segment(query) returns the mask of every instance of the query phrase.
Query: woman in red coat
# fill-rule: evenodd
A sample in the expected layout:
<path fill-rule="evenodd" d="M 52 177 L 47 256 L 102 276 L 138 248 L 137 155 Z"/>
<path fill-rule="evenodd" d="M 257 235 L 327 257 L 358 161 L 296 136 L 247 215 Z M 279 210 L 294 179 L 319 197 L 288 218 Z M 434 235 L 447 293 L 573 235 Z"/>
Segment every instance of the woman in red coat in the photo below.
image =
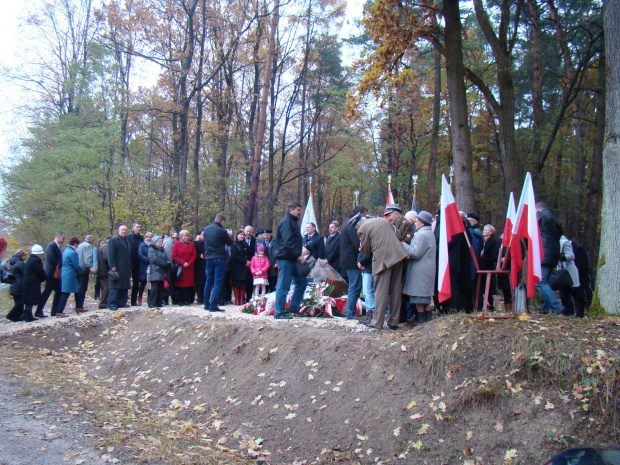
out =
<path fill-rule="evenodd" d="M 175 281 L 175 287 L 177 291 L 177 298 L 179 305 L 188 305 L 193 303 L 194 291 L 194 263 L 196 259 L 196 251 L 188 230 L 182 230 L 179 234 L 179 241 L 175 242 L 172 251 L 173 264 L 182 268 L 182 276 Z"/>

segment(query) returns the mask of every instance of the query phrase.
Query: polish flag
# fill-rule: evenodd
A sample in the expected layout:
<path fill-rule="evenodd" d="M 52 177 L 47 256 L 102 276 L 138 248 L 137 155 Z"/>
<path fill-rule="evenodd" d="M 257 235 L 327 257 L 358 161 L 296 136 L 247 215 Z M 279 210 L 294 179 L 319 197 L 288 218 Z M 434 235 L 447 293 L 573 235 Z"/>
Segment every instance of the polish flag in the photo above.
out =
<path fill-rule="evenodd" d="M 440 206 L 440 230 L 439 253 L 438 284 L 438 299 L 440 303 L 451 297 L 451 290 L 450 275 L 448 253 L 448 244 L 454 235 L 465 232 L 464 225 L 448 183 L 444 175 L 442 175 L 442 184 Z"/>
<path fill-rule="evenodd" d="M 535 198 L 531 175 L 529 172 L 527 173 L 512 230 L 514 236 L 513 243 L 517 242 L 518 236 L 528 239 L 527 297 L 530 298 L 535 294 L 535 284 L 541 281 L 542 277 L 541 261 L 544 255 L 535 205 Z"/>
<path fill-rule="evenodd" d="M 510 261 L 511 270 L 510 277 L 511 287 L 514 288 L 518 285 L 518 272 L 523 268 L 523 264 L 520 239 L 519 236 L 513 235 L 513 227 L 516 221 L 516 216 L 517 216 L 513 193 L 511 191 L 510 195 L 502 241 L 502 245 L 505 247 L 511 247 L 510 252 L 511 263 Z"/>

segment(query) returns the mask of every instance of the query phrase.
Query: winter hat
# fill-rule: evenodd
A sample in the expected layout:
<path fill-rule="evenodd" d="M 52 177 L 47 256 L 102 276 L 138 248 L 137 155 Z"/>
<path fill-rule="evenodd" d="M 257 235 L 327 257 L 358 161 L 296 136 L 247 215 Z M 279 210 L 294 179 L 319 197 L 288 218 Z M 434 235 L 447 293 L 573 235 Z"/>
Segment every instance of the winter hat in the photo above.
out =
<path fill-rule="evenodd" d="M 151 244 L 153 244 L 153 245 L 160 239 L 162 239 L 162 237 L 157 235 L 154 235 L 151 240 Z"/>
<path fill-rule="evenodd" d="M 432 216 L 429 212 L 425 211 L 422 211 L 418 213 L 418 219 L 425 223 L 427 225 L 431 225 L 433 220 L 432 217 Z"/>
<path fill-rule="evenodd" d="M 37 255 L 41 255 L 44 254 L 44 250 L 43 249 L 40 245 L 36 244 L 34 244 L 31 248 L 31 254 Z"/>
<path fill-rule="evenodd" d="M 262 243 L 258 243 L 256 247 L 257 252 L 263 252 L 265 251 L 265 247 Z"/>

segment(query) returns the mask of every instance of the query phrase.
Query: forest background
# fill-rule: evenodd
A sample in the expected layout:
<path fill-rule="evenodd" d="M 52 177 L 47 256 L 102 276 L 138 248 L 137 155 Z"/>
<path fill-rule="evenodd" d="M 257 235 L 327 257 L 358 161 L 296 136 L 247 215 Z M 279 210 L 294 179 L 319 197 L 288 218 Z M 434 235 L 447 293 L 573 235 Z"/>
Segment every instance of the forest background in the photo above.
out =
<path fill-rule="evenodd" d="M 195 232 L 223 211 L 230 226 L 274 227 L 290 200 L 308 201 L 310 175 L 319 231 L 325 233 L 330 220 L 344 220 L 357 200 L 378 215 L 385 205 L 388 173 L 396 201 L 408 209 L 413 195 L 413 175 L 417 175 L 418 208 L 437 211 L 439 176 L 454 167 L 454 190 L 459 208 L 502 230 L 510 191 L 518 199 L 526 170 L 532 172 L 537 197 L 548 202 L 564 226 L 566 235 L 586 246 L 592 265 L 598 260 L 602 190 L 606 78 L 602 1 L 590 0 L 416 0 L 376 0 L 365 5 L 359 35 L 340 37 L 346 0 L 129 0 L 123 1 L 51 0 L 25 3 L 20 34 L 38 40 L 18 66 L 3 69 L 2 78 L 29 91 L 29 100 L 14 111 L 27 121 L 28 133 L 11 152 L 12 162 L 1 169 L 3 221 L 19 243 L 47 243 L 56 231 L 105 237 L 120 224 L 141 221 L 145 229 L 160 233 L 185 228 Z M 360 58 L 352 65 L 342 61 L 344 47 L 357 49 Z"/>

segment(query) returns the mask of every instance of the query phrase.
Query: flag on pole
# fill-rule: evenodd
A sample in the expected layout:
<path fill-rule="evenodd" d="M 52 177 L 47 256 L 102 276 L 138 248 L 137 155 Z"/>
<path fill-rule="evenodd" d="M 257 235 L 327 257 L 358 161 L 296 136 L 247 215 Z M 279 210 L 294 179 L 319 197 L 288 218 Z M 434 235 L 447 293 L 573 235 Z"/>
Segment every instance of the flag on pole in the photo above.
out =
<path fill-rule="evenodd" d="M 414 189 L 412 201 L 412 211 L 418 212 L 416 197 L 417 197 L 417 193 Z"/>
<path fill-rule="evenodd" d="M 440 303 L 451 297 L 451 290 L 450 275 L 448 253 L 448 244 L 454 235 L 465 232 L 464 225 L 448 183 L 444 175 L 442 175 L 442 184 L 440 206 L 440 230 L 439 253 L 438 286 L 438 299 Z"/>
<path fill-rule="evenodd" d="M 517 240 L 517 235 L 528 240 L 528 259 L 527 282 L 527 297 L 530 298 L 535 294 L 535 284 L 541 281 L 542 275 L 541 262 L 544 254 L 536 212 L 535 203 L 535 198 L 531 174 L 528 172 L 526 176 L 512 231 L 515 236 L 513 239 L 513 245 Z"/>
<path fill-rule="evenodd" d="M 513 227 L 516 221 L 516 208 L 512 191 L 510 195 L 502 241 L 502 245 L 505 247 L 510 247 L 511 269 L 510 277 L 511 287 L 514 288 L 518 285 L 518 272 L 523 268 L 523 264 L 521 248 L 521 243 L 519 237 L 513 235 Z"/>
<path fill-rule="evenodd" d="M 302 236 L 306 234 L 306 227 L 309 222 L 316 224 L 316 219 L 314 210 L 313 205 L 312 193 L 310 193 L 305 211 L 303 217 L 301 224 L 301 232 Z"/>

